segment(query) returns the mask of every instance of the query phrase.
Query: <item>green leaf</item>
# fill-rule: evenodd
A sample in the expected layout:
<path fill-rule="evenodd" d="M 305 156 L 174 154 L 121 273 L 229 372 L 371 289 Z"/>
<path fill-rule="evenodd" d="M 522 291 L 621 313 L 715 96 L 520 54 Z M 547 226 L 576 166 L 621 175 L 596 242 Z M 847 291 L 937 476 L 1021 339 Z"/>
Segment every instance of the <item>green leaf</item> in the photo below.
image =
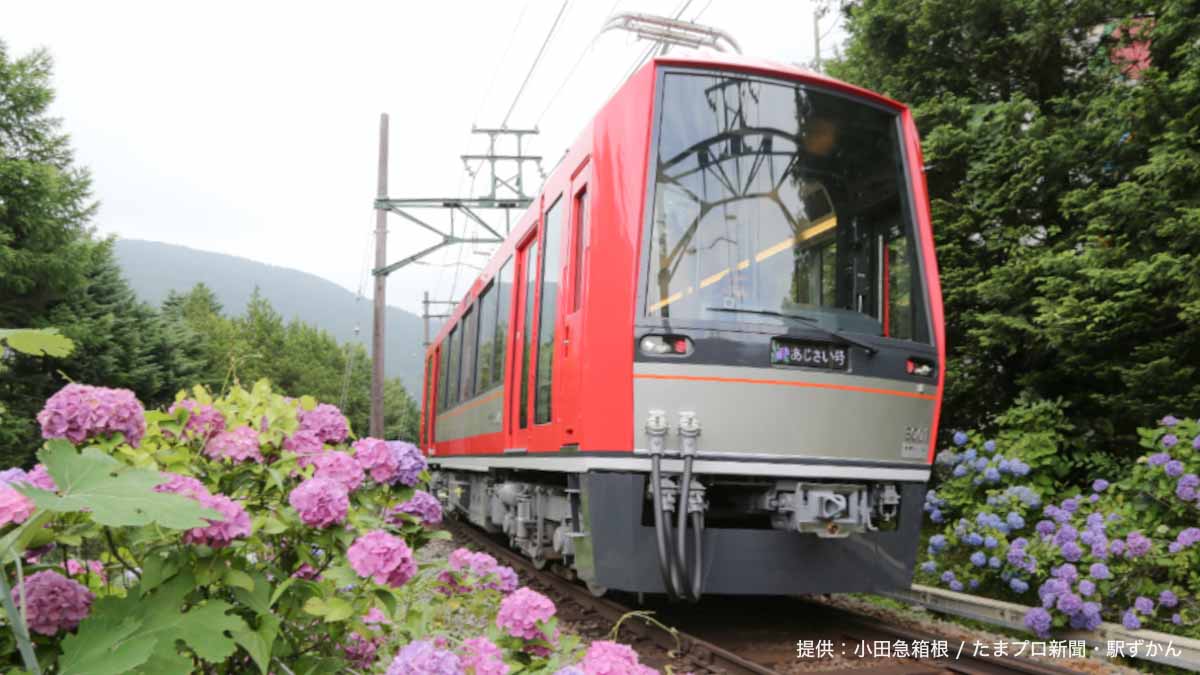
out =
<path fill-rule="evenodd" d="M 233 592 L 238 601 L 252 609 L 261 616 L 268 616 L 272 615 L 270 602 L 271 590 L 270 585 L 265 575 L 256 572 L 253 576 L 246 574 L 251 581 L 252 587 L 248 589 L 235 587 Z"/>
<path fill-rule="evenodd" d="M 270 615 L 262 617 L 262 625 L 256 630 L 245 629 L 232 632 L 234 640 L 246 650 L 262 673 L 268 673 L 273 646 L 279 631 L 279 621 Z"/>
<path fill-rule="evenodd" d="M 57 512 L 87 512 L 96 523 L 113 527 L 141 526 L 154 523 L 173 530 L 207 526 L 206 518 L 221 520 L 222 516 L 217 512 L 200 507 L 197 501 L 179 495 L 153 492 L 153 488 L 166 481 L 158 471 L 130 468 L 94 447 L 86 448 L 79 454 L 68 441 L 57 439 L 48 442 L 38 455 L 59 488 L 58 494 L 22 485 L 13 486 L 42 509 Z"/>
<path fill-rule="evenodd" d="M 245 572 L 234 568 L 230 568 L 225 571 L 224 579 L 225 583 L 230 586 L 251 591 L 255 591 L 255 583 L 251 576 Z"/>
<path fill-rule="evenodd" d="M 451 533 L 447 530 L 436 530 L 429 533 L 429 540 L 450 540 L 453 538 Z"/>
<path fill-rule="evenodd" d="M 337 622 L 346 620 L 354 614 L 353 606 L 345 600 L 336 597 L 325 599 L 314 597 L 305 602 L 303 609 L 307 613 L 324 618 L 325 622 Z"/>
<path fill-rule="evenodd" d="M 74 341 L 60 334 L 56 328 L 46 329 L 0 329 L 0 341 L 13 350 L 32 356 L 48 356 L 60 358 L 70 355 L 74 348 Z"/>
<path fill-rule="evenodd" d="M 51 519 L 53 514 L 43 511 L 37 513 L 31 518 L 4 536 L 0 541 L 0 556 L 7 559 L 20 554 L 25 551 L 30 541 L 38 534 L 44 531 L 43 525 Z"/>
<path fill-rule="evenodd" d="M 62 643 L 63 653 L 58 662 L 59 672 L 63 675 L 123 675 L 140 666 L 148 660 L 156 644 L 155 637 L 139 632 L 143 624 L 142 620 L 132 617 L 105 616 L 85 622 L 87 630 L 82 629 L 76 634 L 67 636 Z"/>

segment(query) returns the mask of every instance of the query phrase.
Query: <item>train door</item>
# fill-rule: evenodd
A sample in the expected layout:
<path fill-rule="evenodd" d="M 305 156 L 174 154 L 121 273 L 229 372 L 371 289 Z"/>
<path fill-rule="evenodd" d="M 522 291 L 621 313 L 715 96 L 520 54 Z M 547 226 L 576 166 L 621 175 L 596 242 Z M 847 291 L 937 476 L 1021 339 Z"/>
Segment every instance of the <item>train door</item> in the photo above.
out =
<path fill-rule="evenodd" d="M 581 389 L 581 361 L 585 350 L 582 314 L 585 292 L 585 267 L 589 228 L 589 206 L 588 180 L 590 173 L 585 166 L 573 179 L 571 185 L 569 222 L 562 287 L 565 293 L 561 303 L 563 314 L 561 337 L 556 358 L 557 404 L 556 418 L 561 426 L 561 445 L 577 449 L 582 436 L 580 411 L 583 401 Z"/>
<path fill-rule="evenodd" d="M 568 206 L 565 194 L 544 199 L 548 206 L 544 209 L 541 238 L 541 256 L 533 330 L 532 352 L 529 361 L 532 372 L 530 415 L 530 450 L 558 451 L 563 443 L 561 418 L 563 407 L 557 397 L 557 382 L 561 367 L 560 355 L 561 343 L 560 308 L 563 298 L 563 267 L 565 243 L 565 223 Z"/>
<path fill-rule="evenodd" d="M 538 277 L 538 241 L 536 232 L 518 247 L 517 256 L 515 330 L 514 329 L 512 376 L 507 386 L 511 393 L 508 397 L 508 417 L 513 449 L 528 449 L 530 433 L 533 421 L 533 391 L 531 360 L 533 356 L 536 331 L 534 322 L 535 306 Z"/>

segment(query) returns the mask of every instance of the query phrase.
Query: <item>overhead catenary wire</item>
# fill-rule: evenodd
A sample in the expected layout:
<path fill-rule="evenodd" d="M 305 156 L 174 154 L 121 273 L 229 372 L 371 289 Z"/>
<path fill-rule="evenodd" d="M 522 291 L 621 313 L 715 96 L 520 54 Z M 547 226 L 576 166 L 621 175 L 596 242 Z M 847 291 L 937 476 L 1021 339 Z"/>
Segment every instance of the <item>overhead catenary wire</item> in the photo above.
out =
<path fill-rule="evenodd" d="M 573 75 L 585 58 L 591 53 L 601 34 L 596 32 L 581 52 L 563 79 L 555 89 L 547 103 L 534 122 L 534 128 L 538 127 L 546 114 L 557 100 L 559 95 L 563 91 Z M 615 0 L 605 16 L 609 16 L 613 15 L 621 0 Z"/>
<path fill-rule="evenodd" d="M 532 63 L 513 100 L 501 123 L 501 128 L 505 128 L 514 110 L 519 102 L 524 90 L 536 69 L 545 51 L 555 32 L 560 21 L 571 0 L 564 0 Z"/>

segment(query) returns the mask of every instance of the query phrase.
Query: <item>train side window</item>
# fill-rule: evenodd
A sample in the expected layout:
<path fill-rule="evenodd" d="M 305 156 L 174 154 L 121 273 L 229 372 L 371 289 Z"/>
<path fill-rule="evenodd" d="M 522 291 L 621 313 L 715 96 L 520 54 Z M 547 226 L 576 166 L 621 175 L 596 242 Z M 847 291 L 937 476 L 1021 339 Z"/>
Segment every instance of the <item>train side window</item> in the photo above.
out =
<path fill-rule="evenodd" d="M 474 393 L 478 395 L 489 389 L 493 383 L 494 363 L 494 352 L 496 348 L 496 283 L 492 282 L 480 295 L 480 299 L 478 303 L 478 349 L 475 361 L 475 382 Z"/>
<path fill-rule="evenodd" d="M 520 386 L 519 419 L 519 427 L 523 429 L 528 426 L 529 375 L 530 355 L 533 350 L 531 343 L 533 338 L 533 322 L 534 296 L 537 284 L 537 265 L 539 244 L 535 239 L 527 248 L 523 261 L 523 272 L 525 279 L 524 299 L 523 338 L 521 347 Z"/>
<path fill-rule="evenodd" d="M 477 323 L 478 313 L 476 305 L 465 312 L 462 322 L 463 331 L 461 353 L 461 380 L 459 392 L 459 400 L 464 401 L 472 398 L 473 394 L 475 363 L 475 357 L 477 346 L 478 327 Z"/>
<path fill-rule="evenodd" d="M 562 217 L 561 200 L 557 200 L 545 214 L 544 250 L 542 260 L 542 283 L 540 297 L 537 353 L 536 362 L 535 424 L 544 424 L 552 421 L 551 404 L 555 338 L 559 292 L 562 274 Z"/>
<path fill-rule="evenodd" d="M 458 399 L 461 349 L 460 325 L 456 325 L 452 330 L 449 336 L 449 357 L 448 390 L 446 408 L 453 408 L 457 403 Z"/>
<path fill-rule="evenodd" d="M 506 353 L 511 315 L 513 290 L 513 259 L 510 257 L 501 268 L 497 278 L 496 286 L 497 302 L 497 315 L 495 331 L 495 345 L 493 368 L 495 382 L 502 383 L 507 382 L 507 368 Z"/>
<path fill-rule="evenodd" d="M 449 347 L 449 341 L 447 338 L 440 347 L 441 363 L 439 375 L 439 383 L 436 395 L 439 413 L 447 408 L 448 400 L 448 383 L 449 361 L 450 352 Z"/>
<path fill-rule="evenodd" d="M 573 255 L 571 263 L 573 271 L 573 294 L 571 312 L 578 311 L 582 304 L 582 294 L 584 255 L 586 249 L 588 236 L 588 193 L 586 188 L 578 193 L 575 198 L 574 211 L 575 226 Z"/>

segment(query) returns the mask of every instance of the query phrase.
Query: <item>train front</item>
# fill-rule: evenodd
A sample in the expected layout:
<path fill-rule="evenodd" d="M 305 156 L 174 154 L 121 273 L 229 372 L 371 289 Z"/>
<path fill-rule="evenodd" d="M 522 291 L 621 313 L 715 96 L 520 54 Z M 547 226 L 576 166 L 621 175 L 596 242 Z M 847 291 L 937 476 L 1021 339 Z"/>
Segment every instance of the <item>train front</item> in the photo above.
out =
<path fill-rule="evenodd" d="M 910 115 L 898 104 L 827 80 L 660 66 L 658 73 L 635 327 L 634 412 L 636 452 L 653 458 L 659 478 L 645 477 L 643 526 L 656 534 L 635 557 L 656 556 L 663 579 L 649 582 L 677 595 L 867 591 L 903 587 L 910 583 L 937 422 L 943 366 L 941 309 L 920 153 Z M 630 577 L 614 587 L 642 586 Z"/>

